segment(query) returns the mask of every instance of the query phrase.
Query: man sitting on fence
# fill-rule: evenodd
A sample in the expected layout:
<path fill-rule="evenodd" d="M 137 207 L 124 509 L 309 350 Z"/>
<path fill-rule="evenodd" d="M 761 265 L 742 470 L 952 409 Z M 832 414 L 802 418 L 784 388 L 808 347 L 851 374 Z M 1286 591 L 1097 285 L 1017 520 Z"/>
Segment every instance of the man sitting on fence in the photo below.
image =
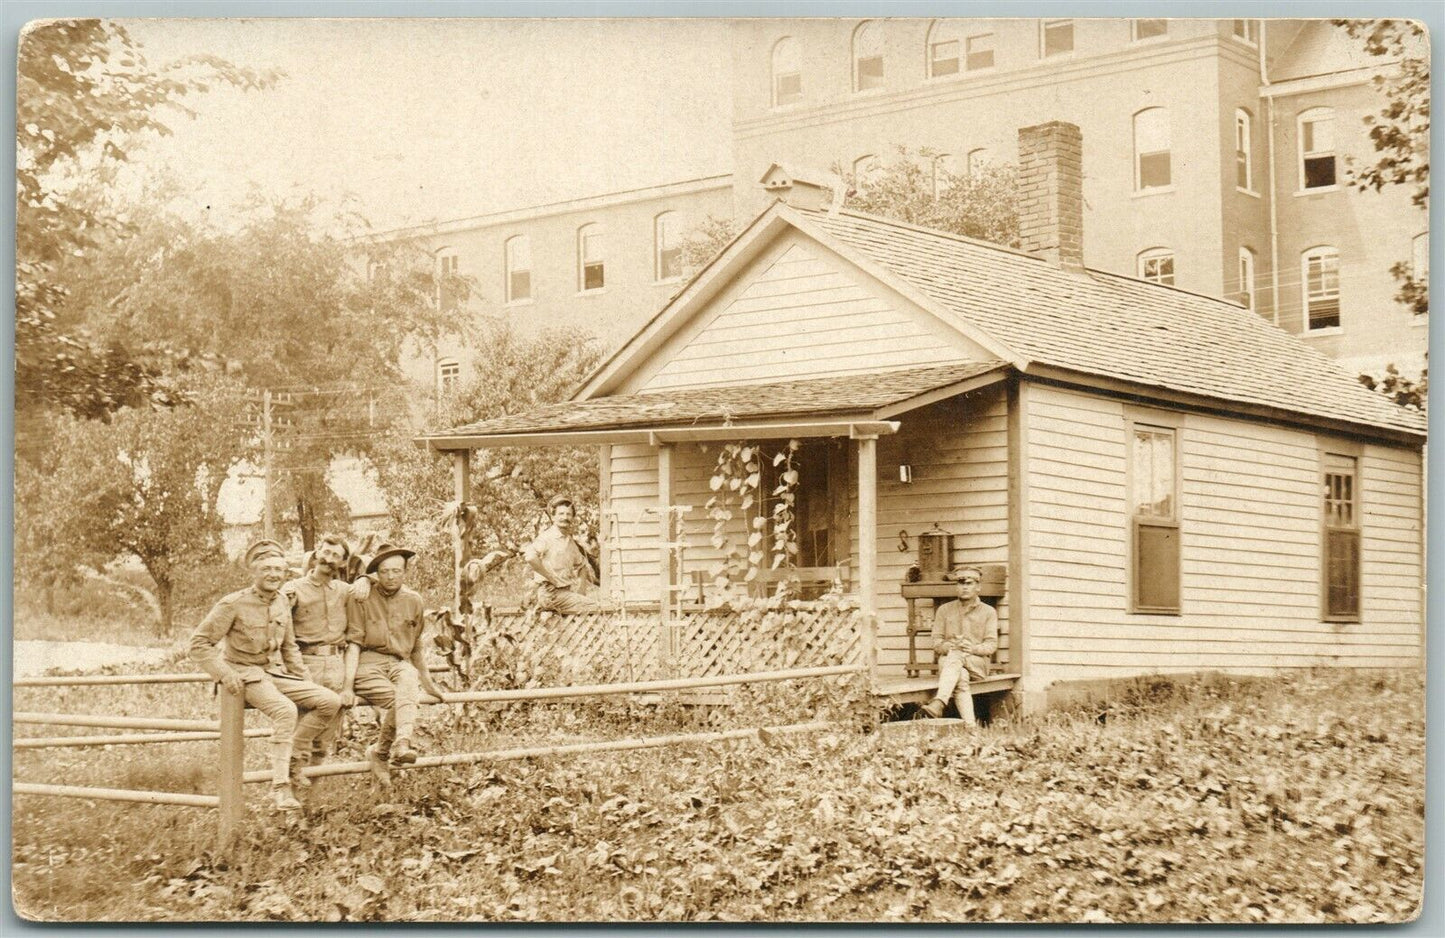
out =
<path fill-rule="evenodd" d="M 344 693 L 347 613 L 346 602 L 351 595 L 363 601 L 370 592 L 370 580 L 362 576 L 349 586 L 338 577 L 352 556 L 349 546 L 339 535 L 327 534 L 318 541 L 305 576 L 286 582 L 281 591 L 291 613 L 296 641 L 306 668 L 314 681 L 341 695 L 342 708 L 351 707 L 355 698 Z M 340 713 L 306 751 L 295 752 L 295 759 L 303 765 L 318 763 L 332 752 L 342 719 Z M 311 783 L 303 774 L 294 780 L 304 788 Z"/>
<path fill-rule="evenodd" d="M 979 600 L 979 587 L 983 574 L 978 567 L 965 565 L 956 568 L 946 577 L 956 582 L 958 599 L 941 605 L 935 612 L 932 633 L 939 660 L 939 685 L 935 697 L 924 706 L 923 711 L 928 717 L 942 717 L 950 695 L 954 700 L 960 717 L 970 723 L 976 722 L 969 684 L 970 678 L 982 680 L 987 677 L 990 659 L 998 648 L 998 624 L 995 609 Z"/>
<path fill-rule="evenodd" d="M 406 564 L 415 552 L 383 543 L 365 570 L 377 579 L 366 599 L 350 598 L 347 603 L 346 650 L 343 698 L 354 696 L 386 711 L 377 743 L 366 750 L 372 772 L 382 784 L 390 783 L 390 763 L 411 764 L 418 758 L 413 741 L 420 691 L 444 700 L 425 663 L 422 639 L 424 621 L 422 596 L 403 586 Z"/>
<path fill-rule="evenodd" d="M 588 555 L 573 535 L 575 509 L 570 497 L 559 495 L 550 500 L 548 507 L 552 523 L 524 550 L 523 558 L 533 570 L 537 584 L 537 605 L 540 610 L 568 614 L 597 611 L 601 606 L 598 600 L 583 593 L 587 585 L 598 583 L 597 571 Z"/>
<path fill-rule="evenodd" d="M 292 755 L 309 752 L 312 742 L 335 720 L 342 702 L 336 693 L 312 681 L 296 644 L 289 606 L 279 592 L 288 571 L 281 546 L 272 540 L 261 540 L 248 547 L 245 558 L 253 576 L 253 586 L 223 597 L 194 631 L 189 643 L 190 657 L 230 693 L 243 694 L 247 704 L 265 713 L 272 723 L 271 750 L 275 804 L 279 810 L 295 810 L 301 807 L 291 787 L 304 764 Z M 218 646 L 224 641 L 224 653 Z"/>

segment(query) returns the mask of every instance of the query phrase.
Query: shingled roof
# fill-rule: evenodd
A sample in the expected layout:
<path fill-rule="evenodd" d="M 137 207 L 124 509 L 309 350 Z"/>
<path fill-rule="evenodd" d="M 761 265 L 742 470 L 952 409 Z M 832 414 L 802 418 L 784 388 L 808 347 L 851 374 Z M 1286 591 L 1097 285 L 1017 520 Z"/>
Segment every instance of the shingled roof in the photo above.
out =
<path fill-rule="evenodd" d="M 1221 300 L 1105 272 L 1071 273 L 1040 257 L 882 218 L 845 211 L 834 213 L 790 210 L 804 231 L 842 245 L 899 278 L 932 301 L 933 310 L 972 324 L 1030 362 L 1227 401 L 1424 434 L 1425 415 L 1393 404 L 1363 386 L 1333 360 L 1253 312 Z"/>
<path fill-rule="evenodd" d="M 600 429 L 646 428 L 651 429 L 723 426 L 739 421 L 843 414 L 863 420 L 875 419 L 875 412 L 915 397 L 1008 367 L 1003 361 L 983 361 L 895 370 L 873 374 L 798 380 L 758 385 L 676 390 L 612 396 L 544 406 L 516 414 L 484 420 L 432 435 L 428 439 L 554 433 Z"/>

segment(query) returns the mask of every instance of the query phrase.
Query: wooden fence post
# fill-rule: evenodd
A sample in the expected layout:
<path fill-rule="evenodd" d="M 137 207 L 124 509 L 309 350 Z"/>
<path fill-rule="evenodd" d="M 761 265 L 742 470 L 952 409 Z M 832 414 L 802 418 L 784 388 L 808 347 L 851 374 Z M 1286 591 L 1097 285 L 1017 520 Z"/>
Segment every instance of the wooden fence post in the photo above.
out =
<path fill-rule="evenodd" d="M 218 693 L 221 701 L 220 716 L 220 748 L 218 764 L 218 788 L 219 804 L 218 849 L 223 853 L 228 850 L 244 818 L 245 809 L 244 774 L 244 694 L 235 694 L 221 686 Z"/>

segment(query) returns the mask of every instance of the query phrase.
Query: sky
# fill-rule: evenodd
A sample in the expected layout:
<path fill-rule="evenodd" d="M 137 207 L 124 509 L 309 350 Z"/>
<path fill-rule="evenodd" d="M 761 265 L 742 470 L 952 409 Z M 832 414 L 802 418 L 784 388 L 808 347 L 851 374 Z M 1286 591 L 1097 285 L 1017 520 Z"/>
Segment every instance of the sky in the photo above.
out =
<path fill-rule="evenodd" d="M 314 194 L 338 203 L 346 197 L 377 230 L 723 173 L 730 171 L 730 73 L 726 22 L 694 19 L 613 20 L 501 19 L 405 20 L 160 19 L 123 21 L 153 66 L 194 54 L 216 55 L 238 65 L 284 71 L 287 77 L 267 91 L 216 90 L 186 101 L 200 116 L 171 120 L 174 136 L 149 142 L 138 164 L 178 175 L 198 206 L 211 206 L 211 218 L 257 189 L 272 195 Z"/>

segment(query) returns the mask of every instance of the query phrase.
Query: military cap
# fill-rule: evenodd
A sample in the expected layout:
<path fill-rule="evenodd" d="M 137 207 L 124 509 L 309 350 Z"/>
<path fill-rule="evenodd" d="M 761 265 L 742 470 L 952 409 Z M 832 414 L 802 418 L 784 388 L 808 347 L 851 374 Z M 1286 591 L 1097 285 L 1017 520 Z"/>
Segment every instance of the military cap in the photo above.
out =
<path fill-rule="evenodd" d="M 251 565 L 259 561 L 273 556 L 284 558 L 285 554 L 284 550 L 278 542 L 272 539 L 260 539 L 248 546 L 244 554 L 246 565 Z"/>

